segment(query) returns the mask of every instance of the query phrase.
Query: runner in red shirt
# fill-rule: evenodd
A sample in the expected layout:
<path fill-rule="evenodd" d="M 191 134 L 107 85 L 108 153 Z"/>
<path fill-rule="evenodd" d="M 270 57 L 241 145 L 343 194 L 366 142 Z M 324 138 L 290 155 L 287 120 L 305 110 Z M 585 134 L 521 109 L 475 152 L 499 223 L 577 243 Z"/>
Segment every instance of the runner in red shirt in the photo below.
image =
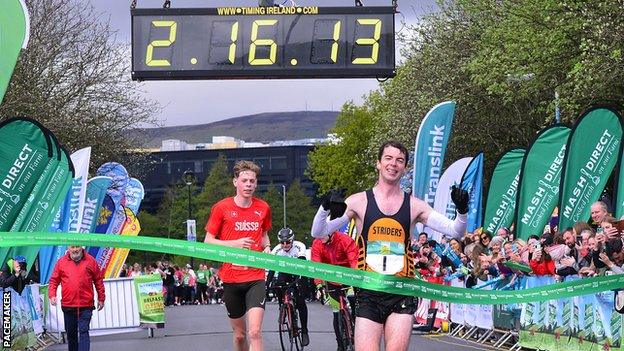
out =
<path fill-rule="evenodd" d="M 236 196 L 221 200 L 212 207 L 209 219 L 205 227 L 206 231 L 205 243 L 221 245 L 258 251 L 270 252 L 270 241 L 267 233 L 271 227 L 271 215 L 270 208 L 266 202 L 258 198 L 252 197 L 257 186 L 257 179 L 260 169 L 256 164 L 250 161 L 238 161 L 234 167 L 234 176 L 233 183 L 236 190 Z M 237 351 L 248 350 L 263 351 L 262 325 L 265 303 L 265 270 L 228 263 L 224 263 L 219 272 L 224 288 L 223 298 L 233 331 L 233 349 Z M 244 318 L 247 313 L 247 323 Z M 248 331 L 245 324 L 249 325 Z"/>

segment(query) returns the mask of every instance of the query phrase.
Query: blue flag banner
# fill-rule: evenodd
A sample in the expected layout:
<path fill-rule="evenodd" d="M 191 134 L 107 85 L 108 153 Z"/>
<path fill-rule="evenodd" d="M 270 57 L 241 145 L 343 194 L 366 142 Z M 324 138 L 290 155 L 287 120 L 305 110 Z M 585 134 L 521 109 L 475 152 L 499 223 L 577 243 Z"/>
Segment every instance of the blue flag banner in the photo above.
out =
<path fill-rule="evenodd" d="M 433 207 L 438 184 L 441 174 L 447 144 L 451 134 L 456 102 L 448 101 L 436 105 L 429 111 L 422 121 L 416 138 L 414 160 L 412 188 L 412 195 L 423 200 Z"/>
<path fill-rule="evenodd" d="M 482 197 L 483 179 L 483 153 L 481 152 L 475 156 L 467 168 L 462 178 L 461 184 L 461 188 L 468 191 L 470 196 L 469 201 L 469 207 L 466 230 L 469 232 L 474 232 L 475 230 L 483 225 Z"/>

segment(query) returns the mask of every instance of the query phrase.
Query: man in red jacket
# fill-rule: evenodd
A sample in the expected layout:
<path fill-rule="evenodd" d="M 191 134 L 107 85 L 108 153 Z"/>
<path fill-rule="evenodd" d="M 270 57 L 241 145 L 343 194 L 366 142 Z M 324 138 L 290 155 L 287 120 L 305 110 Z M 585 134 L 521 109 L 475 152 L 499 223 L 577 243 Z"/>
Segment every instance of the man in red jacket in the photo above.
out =
<path fill-rule="evenodd" d="M 315 238 L 312 245 L 311 252 L 311 261 L 325 263 L 355 269 L 358 261 L 358 249 L 354 240 L 349 236 L 339 231 L 336 231 L 327 236 Z M 342 286 L 328 282 L 329 303 L 332 309 L 333 315 L 333 324 L 338 348 L 336 350 L 343 350 L 345 349 L 341 338 L 338 325 L 339 303 L 339 294 L 346 294 L 341 290 Z M 330 212 L 330 219 L 341 217 L 344 213 L 346 206 L 340 197 L 340 199 L 334 199 L 334 203 L 327 206 L 333 208 Z M 318 287 L 321 282 L 319 279 L 315 279 L 315 283 Z M 353 299 L 349 299 L 352 309 L 354 306 Z"/>
<path fill-rule="evenodd" d="M 104 306 L 105 292 L 103 281 L 103 273 L 99 268 L 95 259 L 80 246 L 69 246 L 66 254 L 57 262 L 49 282 L 48 292 L 51 305 L 57 305 L 57 286 L 62 285 L 62 293 L 61 306 L 64 313 L 64 321 L 69 351 L 86 351 L 90 349 L 89 326 L 94 308 L 94 284 L 98 295 L 97 309 L 101 310 Z"/>

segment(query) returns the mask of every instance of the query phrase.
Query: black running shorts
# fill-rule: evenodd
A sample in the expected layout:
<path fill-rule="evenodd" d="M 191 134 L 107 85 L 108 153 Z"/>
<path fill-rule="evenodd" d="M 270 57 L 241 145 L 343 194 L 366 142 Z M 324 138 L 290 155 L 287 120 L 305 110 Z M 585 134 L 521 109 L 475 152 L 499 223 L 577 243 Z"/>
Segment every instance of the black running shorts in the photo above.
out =
<path fill-rule="evenodd" d="M 266 293 L 264 280 L 260 280 L 256 281 L 253 281 L 241 283 L 223 283 L 223 297 L 229 318 L 234 319 L 242 317 L 250 308 L 257 307 L 265 308 L 265 303 Z"/>
<path fill-rule="evenodd" d="M 392 294 L 362 289 L 356 289 L 356 317 L 360 317 L 368 319 L 380 324 L 384 324 L 391 313 L 404 314 L 415 314 L 418 304 L 417 298 L 408 296 Z"/>

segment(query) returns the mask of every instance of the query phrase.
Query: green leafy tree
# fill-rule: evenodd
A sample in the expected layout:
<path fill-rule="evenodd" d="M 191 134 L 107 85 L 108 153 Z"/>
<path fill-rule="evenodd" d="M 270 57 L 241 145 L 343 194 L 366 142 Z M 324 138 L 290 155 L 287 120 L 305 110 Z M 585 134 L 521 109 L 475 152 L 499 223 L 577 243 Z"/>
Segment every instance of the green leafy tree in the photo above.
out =
<path fill-rule="evenodd" d="M 202 190 L 196 198 L 198 232 L 198 238 L 205 235 L 204 229 L 210 214 L 211 207 L 220 200 L 226 197 L 232 196 L 236 193 L 232 183 L 233 176 L 228 171 L 226 157 L 221 153 L 215 162 L 214 162 L 206 179 Z"/>
<path fill-rule="evenodd" d="M 319 191 L 322 194 L 333 188 L 344 188 L 349 193 L 360 191 L 372 185 L 374 181 L 374 156 L 375 151 L 371 146 L 370 141 L 376 129 L 371 113 L 367 107 L 358 107 L 351 103 L 345 104 L 337 119 L 335 125 L 330 131 L 336 140 L 329 143 L 320 145 L 308 155 L 309 166 L 307 175 L 320 186 Z"/>
<path fill-rule="evenodd" d="M 137 217 L 141 227 L 140 236 L 144 236 L 163 237 L 163 233 L 166 233 L 166 229 L 158 215 L 152 214 L 146 211 L 140 211 Z M 130 250 L 126 260 L 126 264 L 137 262 L 141 262 L 144 264 L 162 259 L 166 256 L 161 253 L 151 252 L 136 250 Z"/>
<path fill-rule="evenodd" d="M 21 52 L 8 89 L 0 108 L 0 119 L 19 116 L 34 118 L 50 129 L 69 150 L 92 146 L 91 163 L 96 167 L 105 162 L 126 157 L 128 166 L 132 166 L 136 160 L 143 160 L 147 154 L 139 153 L 126 156 L 126 150 L 139 147 L 141 135 L 131 131 L 137 124 L 154 125 L 156 121 L 154 116 L 161 108 L 157 102 L 146 99 L 141 91 L 141 84 L 131 81 L 130 74 L 129 45 L 117 41 L 115 29 L 87 2 L 71 0 L 26 0 L 30 16 L 30 36 L 28 46 Z"/>
<path fill-rule="evenodd" d="M 271 210 L 272 222 L 272 227 L 269 232 L 269 236 L 272 246 L 277 245 L 277 232 L 284 226 L 283 203 L 282 192 L 282 188 L 277 187 L 272 184 L 270 184 L 265 192 L 261 196 L 263 200 L 267 202 Z"/>
<path fill-rule="evenodd" d="M 287 225 L 294 231 L 296 240 L 301 241 L 309 247 L 312 241 L 310 234 L 313 219 L 317 209 L 312 204 L 312 199 L 305 194 L 304 190 L 301 186 L 300 181 L 297 179 L 291 183 L 286 193 L 286 207 Z"/>
<path fill-rule="evenodd" d="M 622 56 L 624 29 L 624 9 L 620 3 L 613 1 L 533 0 L 518 2 L 502 2 L 491 0 L 459 1 L 459 5 L 470 17 L 476 17 L 478 12 L 487 11 L 493 17 L 484 28 L 482 37 L 476 44 L 477 52 L 470 61 L 469 68 L 476 78 L 474 82 L 493 93 L 502 95 L 505 100 L 514 101 L 517 97 L 540 96 L 538 102 L 532 109 L 540 113 L 546 121 L 550 121 L 556 102 L 561 106 L 562 120 L 573 122 L 582 111 L 595 103 L 620 104 L 624 97 L 624 60 Z M 560 98 L 555 100 L 555 90 Z M 524 78 L 518 82 L 518 77 Z"/>
<path fill-rule="evenodd" d="M 291 183 L 286 192 L 286 226 L 292 229 L 295 234 L 295 238 L 309 246 L 311 243 L 310 231 L 313 218 L 316 212 L 316 208 L 312 204 L 312 199 L 306 195 L 298 179 Z M 272 219 L 272 229 L 268 232 L 272 246 L 277 245 L 277 232 L 284 227 L 283 192 L 282 187 L 275 187 L 272 183 L 262 197 L 269 205 L 271 209 Z"/>

